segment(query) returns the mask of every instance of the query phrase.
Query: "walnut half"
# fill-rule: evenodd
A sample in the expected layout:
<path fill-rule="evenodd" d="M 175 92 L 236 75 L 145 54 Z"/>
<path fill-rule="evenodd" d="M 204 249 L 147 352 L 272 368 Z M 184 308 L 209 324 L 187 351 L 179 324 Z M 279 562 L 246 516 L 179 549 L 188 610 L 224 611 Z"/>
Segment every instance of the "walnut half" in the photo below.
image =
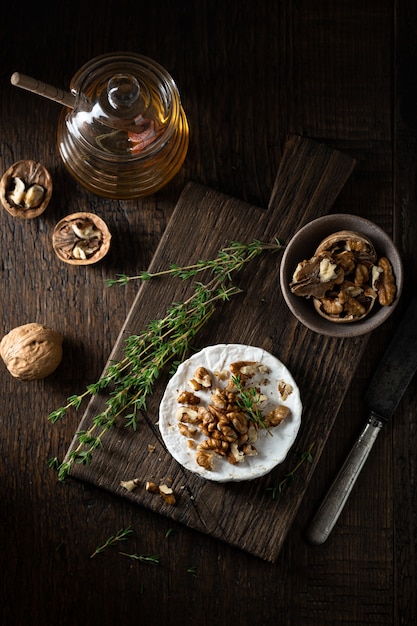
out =
<path fill-rule="evenodd" d="M 107 253 L 110 247 L 111 235 L 106 224 L 101 218 L 96 215 L 91 213 L 79 212 L 70 215 L 60 220 L 56 226 L 53 233 L 52 242 L 55 253 L 61 260 L 68 264 L 79 265 L 85 265 L 95 263 L 104 257 Z"/>
<path fill-rule="evenodd" d="M 51 198 L 53 188 L 51 176 L 46 168 L 40 163 L 30 160 L 21 160 L 12 165 L 4 174 L 0 182 L 0 200 L 4 207 L 12 216 L 27 219 L 35 218 L 43 213 L 47 207 Z"/>

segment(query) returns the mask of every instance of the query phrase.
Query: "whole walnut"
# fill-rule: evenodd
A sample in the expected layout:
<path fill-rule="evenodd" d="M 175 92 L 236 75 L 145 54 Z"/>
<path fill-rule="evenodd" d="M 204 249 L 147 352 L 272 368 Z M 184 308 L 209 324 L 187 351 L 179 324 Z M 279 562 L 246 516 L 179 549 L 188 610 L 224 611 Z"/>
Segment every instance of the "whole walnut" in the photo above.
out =
<path fill-rule="evenodd" d="M 41 324 L 35 323 L 29 323 L 12 329 L 0 342 L 0 355 L 12 376 L 24 381 L 38 380 L 46 377 L 56 369 L 62 360 L 62 347 L 63 337 L 58 333 Z"/>

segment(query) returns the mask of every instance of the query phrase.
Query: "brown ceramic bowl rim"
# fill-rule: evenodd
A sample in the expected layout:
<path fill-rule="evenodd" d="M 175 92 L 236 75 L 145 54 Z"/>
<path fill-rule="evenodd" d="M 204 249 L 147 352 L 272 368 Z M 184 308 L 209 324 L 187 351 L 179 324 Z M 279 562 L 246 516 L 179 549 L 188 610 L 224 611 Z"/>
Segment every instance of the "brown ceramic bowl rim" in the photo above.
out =
<path fill-rule="evenodd" d="M 280 268 L 280 283 L 283 296 L 289 308 L 295 317 L 305 326 L 317 333 L 335 337 L 353 337 L 363 335 L 378 327 L 389 318 L 396 306 L 401 296 L 403 284 L 403 265 L 399 252 L 391 239 L 384 230 L 371 221 L 356 215 L 346 214 L 332 214 L 315 219 L 299 229 L 286 246 L 282 258 Z M 322 318 L 314 308 L 313 300 L 294 295 L 291 291 L 289 286 L 294 272 L 299 262 L 311 257 L 322 240 L 326 237 L 341 230 L 349 230 L 361 233 L 369 238 L 374 245 L 378 256 L 386 256 L 391 263 L 396 281 L 397 291 L 395 299 L 392 305 L 383 307 L 379 306 L 365 318 L 352 323 L 340 324 Z"/>

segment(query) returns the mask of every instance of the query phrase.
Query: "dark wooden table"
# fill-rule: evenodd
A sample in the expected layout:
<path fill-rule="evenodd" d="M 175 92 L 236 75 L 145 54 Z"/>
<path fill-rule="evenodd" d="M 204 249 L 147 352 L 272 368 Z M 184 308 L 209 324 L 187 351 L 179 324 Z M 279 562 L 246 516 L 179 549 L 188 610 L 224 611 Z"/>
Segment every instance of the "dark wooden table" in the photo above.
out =
<path fill-rule="evenodd" d="M 55 373 L 41 381 L 25 383 L 12 378 L 1 363 L 0 460 L 0 613 L 3 626 L 98 624 L 219 624 L 300 625 L 369 624 L 410 626 L 417 622 L 416 510 L 417 440 L 415 411 L 417 390 L 412 382 L 392 422 L 384 429 L 331 536 L 321 547 L 311 547 L 304 534 L 323 496 L 367 417 L 362 394 L 416 283 L 417 87 L 416 4 L 410 0 L 254 2 L 82 2 L 76 0 L 45 7 L 40 3 L 11 5 L 1 18 L 1 66 L 0 161 L 2 172 L 19 159 L 36 159 L 48 167 L 54 179 L 54 198 L 42 217 L 23 221 L 1 212 L 1 283 L 0 287 L 1 335 L 22 324 L 36 320 L 64 334 L 64 359 Z M 191 180 L 258 207 L 266 209 L 289 132 L 310 137 L 359 161 L 332 210 L 353 213 L 372 219 L 396 240 L 407 274 L 402 300 L 392 319 L 372 334 L 279 556 L 273 564 L 80 480 L 58 481 L 47 460 L 65 455 L 81 418 L 74 414 L 53 426 L 46 415 L 99 377 L 137 294 L 137 286 L 131 283 L 122 291 L 105 287 L 105 280 L 119 273 L 133 274 L 148 267 L 185 185 Z M 59 159 L 55 133 L 61 106 L 10 86 L 10 75 L 16 70 L 65 89 L 76 70 L 95 55 L 118 50 L 136 51 L 157 60 L 173 75 L 179 87 L 190 126 L 190 148 L 183 167 L 175 179 L 156 195 L 133 201 L 116 201 L 95 197 L 73 181 Z M 98 266 L 74 269 L 58 261 L 51 248 L 51 231 L 59 218 L 82 209 L 103 215 L 113 233 L 112 252 Z M 134 532 L 131 538 L 91 559 L 94 549 L 119 530 L 129 526 Z M 157 555 L 160 563 L 154 566 L 119 555 L 120 550 L 139 555 Z"/>

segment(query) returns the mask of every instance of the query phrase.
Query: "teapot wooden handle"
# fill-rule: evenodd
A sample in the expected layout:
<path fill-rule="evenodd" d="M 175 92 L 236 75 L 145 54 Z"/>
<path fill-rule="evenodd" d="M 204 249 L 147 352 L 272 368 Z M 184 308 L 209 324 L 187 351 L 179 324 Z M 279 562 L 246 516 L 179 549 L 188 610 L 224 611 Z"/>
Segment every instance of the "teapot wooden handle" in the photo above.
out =
<path fill-rule="evenodd" d="M 67 92 L 48 84 L 18 72 L 14 72 L 11 77 L 11 83 L 15 86 L 22 88 L 59 103 L 72 109 L 75 108 L 75 96 L 69 92 Z"/>

